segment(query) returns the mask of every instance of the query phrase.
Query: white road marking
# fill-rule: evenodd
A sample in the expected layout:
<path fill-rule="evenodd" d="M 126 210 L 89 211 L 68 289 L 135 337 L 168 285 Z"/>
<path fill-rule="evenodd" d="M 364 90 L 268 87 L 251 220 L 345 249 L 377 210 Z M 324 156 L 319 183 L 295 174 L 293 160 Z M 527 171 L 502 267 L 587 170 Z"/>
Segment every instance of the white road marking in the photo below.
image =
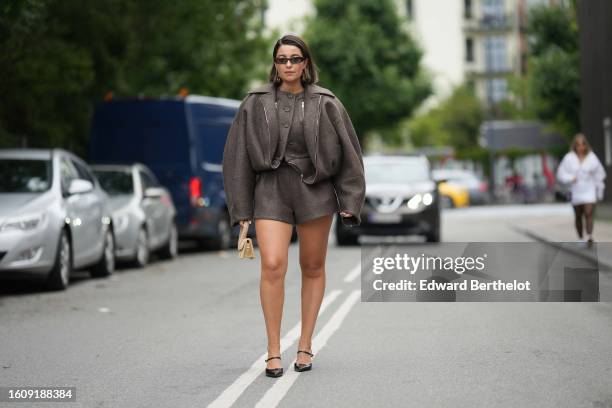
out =
<path fill-rule="evenodd" d="M 264 372 L 265 365 L 264 361 L 267 357 L 267 352 L 256 359 L 248 370 L 245 372 L 220 394 L 213 402 L 208 405 L 209 408 L 213 408 L 230 407 L 240 396 L 252 382 Z M 281 354 L 295 342 L 299 338 L 301 329 L 301 320 L 281 339 Z M 319 312 L 320 316 L 326 309 L 343 291 L 341 290 L 332 290 L 323 299 Z"/>
<path fill-rule="evenodd" d="M 344 278 L 344 282 L 348 283 L 353 281 L 360 275 L 361 269 L 361 263 L 358 263 Z"/>
<path fill-rule="evenodd" d="M 360 300 L 360 290 L 353 290 L 350 294 L 335 312 L 327 323 L 321 330 L 313 341 L 312 348 L 315 355 L 324 347 L 329 339 L 339 327 L 351 309 Z M 286 370 L 283 376 L 278 379 L 254 407 L 259 408 L 272 408 L 277 406 L 297 379 L 299 373 L 293 369 L 293 365 L 296 360 L 295 358 Z"/>
<path fill-rule="evenodd" d="M 361 262 L 355 266 L 344 278 L 344 283 L 349 283 L 353 281 L 359 277 L 361 272 L 362 265 Z M 373 258 L 377 256 L 381 256 L 391 250 L 392 246 L 386 246 L 384 247 L 379 245 L 376 248 L 368 258 L 366 263 L 370 263 L 373 259 Z"/>

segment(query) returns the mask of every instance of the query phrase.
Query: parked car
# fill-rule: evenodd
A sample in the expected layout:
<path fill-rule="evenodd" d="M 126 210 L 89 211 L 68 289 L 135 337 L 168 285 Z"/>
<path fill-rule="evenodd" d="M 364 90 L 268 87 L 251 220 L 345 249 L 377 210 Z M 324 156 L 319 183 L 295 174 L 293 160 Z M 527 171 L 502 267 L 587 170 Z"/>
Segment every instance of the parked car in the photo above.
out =
<path fill-rule="evenodd" d="M 91 276 L 100 277 L 111 275 L 115 268 L 113 225 L 107 195 L 84 161 L 69 152 L 58 149 L 46 150 L 24 149 L 2 150 L 0 152 L 0 239 L 0 277 L 34 277 L 46 279 L 46 286 L 51 289 L 66 289 L 73 268 L 90 268 Z"/>
<path fill-rule="evenodd" d="M 110 204 L 115 227 L 116 255 L 119 260 L 130 261 L 137 267 L 144 267 L 149 261 L 151 251 L 157 251 L 162 258 L 169 259 L 176 258 L 178 251 L 178 233 L 175 221 L 176 211 L 169 191 L 160 184 L 150 170 L 142 164 L 136 163 L 130 166 L 124 165 L 94 165 L 92 168 L 100 183 L 110 197 Z"/>
<path fill-rule="evenodd" d="M 436 183 L 432 180 L 429 162 L 425 156 L 364 156 L 364 162 L 366 185 L 366 195 L 365 202 L 361 215 L 361 222 L 360 226 L 348 227 L 344 226 L 338 214 L 336 221 L 336 237 L 338 245 L 357 245 L 359 235 L 425 235 L 427 242 L 438 242 L 440 238 L 440 216 L 439 195 L 436 187 Z"/>
<path fill-rule="evenodd" d="M 445 197 L 442 203 L 444 207 L 463 207 L 474 204 L 484 204 L 489 202 L 488 195 L 488 188 L 487 183 L 478 178 L 476 174 L 469 170 L 455 169 L 438 169 L 432 171 L 434 180 L 439 183 L 439 187 L 441 194 Z"/>
<path fill-rule="evenodd" d="M 222 158 L 227 134 L 240 104 L 238 100 L 198 96 L 189 96 L 185 98 L 173 98 L 149 100 L 113 100 L 104 102 L 97 107 L 92 122 L 90 149 L 90 160 L 97 164 L 130 164 L 136 162 L 142 163 L 149 167 L 162 184 L 170 191 L 177 211 L 176 222 L 180 239 L 197 239 L 205 245 L 223 249 L 234 246 L 240 228 L 231 228 L 223 187 L 222 168 Z"/>

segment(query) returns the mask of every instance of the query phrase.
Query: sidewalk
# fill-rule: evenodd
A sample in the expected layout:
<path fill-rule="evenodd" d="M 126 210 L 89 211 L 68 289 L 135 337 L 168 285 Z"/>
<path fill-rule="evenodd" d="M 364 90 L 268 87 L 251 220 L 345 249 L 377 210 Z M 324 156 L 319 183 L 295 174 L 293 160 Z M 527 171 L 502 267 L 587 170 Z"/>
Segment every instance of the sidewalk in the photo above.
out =
<path fill-rule="evenodd" d="M 595 219 L 594 224 L 593 235 L 595 242 L 592 248 L 588 248 L 585 244 L 579 242 L 575 231 L 573 213 L 567 217 L 551 216 L 547 216 L 541 217 L 536 220 L 520 221 L 513 223 L 513 228 L 518 231 L 538 241 L 546 242 L 554 246 L 577 255 L 599 263 L 612 269 L 612 222 L 598 218 Z"/>

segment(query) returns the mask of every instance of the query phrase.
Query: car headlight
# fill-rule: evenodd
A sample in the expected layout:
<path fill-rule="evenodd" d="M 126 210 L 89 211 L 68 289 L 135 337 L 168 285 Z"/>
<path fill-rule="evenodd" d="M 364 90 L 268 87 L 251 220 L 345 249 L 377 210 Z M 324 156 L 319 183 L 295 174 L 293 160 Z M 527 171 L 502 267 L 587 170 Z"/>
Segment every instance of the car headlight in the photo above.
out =
<path fill-rule="evenodd" d="M 422 195 L 420 194 L 415 194 L 408 202 L 407 204 L 408 208 L 413 209 L 411 210 L 416 210 L 419 206 L 422 200 Z"/>
<path fill-rule="evenodd" d="M 29 231 L 35 229 L 45 221 L 46 217 L 44 213 L 38 214 L 32 214 L 16 217 L 9 218 L 4 221 L 0 227 L 0 232 L 11 230 L 18 230 Z"/>
<path fill-rule="evenodd" d="M 431 193 L 427 192 L 429 193 L 422 193 L 424 194 L 419 193 L 415 194 L 407 203 L 407 207 L 412 210 L 414 210 L 418 209 L 421 205 L 422 204 L 423 206 L 427 206 L 431 205 L 433 201 L 433 197 Z"/>

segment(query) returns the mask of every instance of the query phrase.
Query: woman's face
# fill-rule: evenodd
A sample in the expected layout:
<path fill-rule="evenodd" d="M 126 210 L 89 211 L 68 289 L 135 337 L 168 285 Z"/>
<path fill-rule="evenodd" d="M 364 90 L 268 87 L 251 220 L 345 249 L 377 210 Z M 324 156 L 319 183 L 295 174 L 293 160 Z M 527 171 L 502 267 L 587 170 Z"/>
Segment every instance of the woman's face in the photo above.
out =
<path fill-rule="evenodd" d="M 578 138 L 576 142 L 576 150 L 579 155 L 583 155 L 586 151 L 586 144 L 584 138 Z"/>
<path fill-rule="evenodd" d="M 293 82 L 300 79 L 304 70 L 307 65 L 307 60 L 303 60 L 294 64 L 289 59 L 293 57 L 303 57 L 301 50 L 295 46 L 282 44 L 277 51 L 275 61 L 275 66 L 278 73 L 283 82 Z M 286 62 L 283 64 L 278 62 L 280 58 L 282 62 Z"/>

